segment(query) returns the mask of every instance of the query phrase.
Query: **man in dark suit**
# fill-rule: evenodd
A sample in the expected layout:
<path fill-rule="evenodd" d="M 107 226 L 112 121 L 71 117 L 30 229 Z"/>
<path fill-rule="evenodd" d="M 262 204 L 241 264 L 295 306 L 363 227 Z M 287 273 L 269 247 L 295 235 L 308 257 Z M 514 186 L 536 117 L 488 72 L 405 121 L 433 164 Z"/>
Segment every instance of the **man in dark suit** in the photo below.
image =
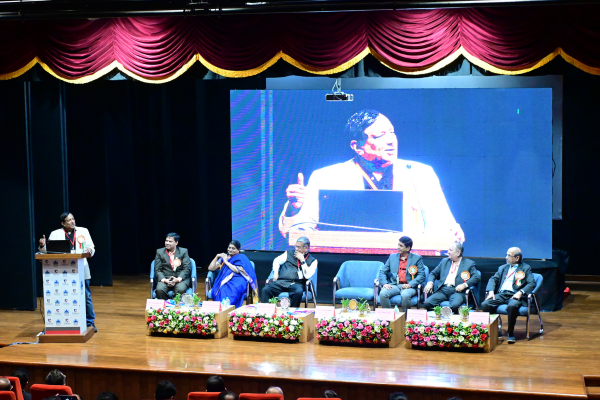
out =
<path fill-rule="evenodd" d="M 178 247 L 180 236 L 175 233 L 170 233 L 166 235 L 165 243 L 165 247 L 161 248 L 156 251 L 155 262 L 155 271 L 158 281 L 156 288 L 156 296 L 160 299 L 168 299 L 167 292 L 172 291 L 176 294 L 183 294 L 191 285 L 191 264 L 187 249 Z"/>
<path fill-rule="evenodd" d="M 516 342 L 514 335 L 514 328 L 519 312 L 520 306 L 527 306 L 526 296 L 531 293 L 535 287 L 535 281 L 532 274 L 530 266 L 522 262 L 522 253 L 520 248 L 514 247 L 508 249 L 506 257 L 507 264 L 500 266 L 498 270 L 490 279 L 485 290 L 489 293 L 481 306 L 482 311 L 489 312 L 495 312 L 500 305 L 507 304 L 508 323 L 507 336 L 508 334 L 507 342 L 512 344 Z M 500 329 L 499 336 L 502 336 Z"/>
<path fill-rule="evenodd" d="M 408 236 L 404 236 L 399 239 L 398 248 L 398 253 L 390 255 L 384 266 L 379 272 L 379 282 L 383 287 L 380 296 L 381 304 L 383 308 L 391 308 L 390 299 L 397 295 L 401 295 L 402 301 L 402 305 L 404 312 L 411 307 L 411 298 L 417 294 L 416 289 L 418 285 L 423 283 L 425 279 L 424 266 L 421 255 L 410 253 L 413 245 L 412 239 Z"/>
<path fill-rule="evenodd" d="M 455 242 L 450 247 L 448 251 L 448 258 L 441 261 L 435 269 L 430 273 L 427 284 L 424 290 L 427 294 L 432 293 L 422 305 L 428 310 L 432 310 L 436 306 L 440 305 L 444 301 L 449 301 L 451 307 L 454 313 L 457 313 L 460 306 L 466 302 L 466 297 L 465 292 L 467 288 L 475 286 L 480 281 L 480 277 L 476 272 L 476 265 L 474 261 L 463 257 L 464 246 L 459 242 Z M 434 283 L 436 279 L 440 281 L 439 286 L 434 289 Z"/>

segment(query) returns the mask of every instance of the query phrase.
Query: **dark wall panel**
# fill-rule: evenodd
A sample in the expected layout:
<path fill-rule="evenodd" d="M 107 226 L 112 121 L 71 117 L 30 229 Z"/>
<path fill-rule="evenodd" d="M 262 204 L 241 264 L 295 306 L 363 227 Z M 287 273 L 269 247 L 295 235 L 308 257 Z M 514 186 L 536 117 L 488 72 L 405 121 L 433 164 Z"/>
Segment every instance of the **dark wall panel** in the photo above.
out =
<path fill-rule="evenodd" d="M 29 154 L 30 137 L 27 133 L 27 117 L 25 104 L 27 97 L 28 84 L 14 81 L 3 84 L 0 93 L 0 127 L 4 149 L 0 162 L 0 193 L 2 193 L 2 205 L 0 209 L 0 218 L 3 227 L 0 231 L 1 250 L 7 257 L 7 261 L 0 264 L 0 276 L 4 277 L 4 284 L 0 294 L 0 308 L 36 309 L 34 249 L 34 223 L 31 210 L 33 204 L 30 161 Z"/>

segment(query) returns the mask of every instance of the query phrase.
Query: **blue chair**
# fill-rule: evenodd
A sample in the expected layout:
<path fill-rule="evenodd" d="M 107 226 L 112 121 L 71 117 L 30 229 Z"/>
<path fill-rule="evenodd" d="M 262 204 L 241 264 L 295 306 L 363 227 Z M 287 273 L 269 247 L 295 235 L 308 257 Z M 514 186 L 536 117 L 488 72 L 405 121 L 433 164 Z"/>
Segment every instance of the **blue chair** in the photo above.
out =
<path fill-rule="evenodd" d="M 411 298 L 411 307 L 417 307 L 417 309 L 420 309 L 420 304 L 422 300 L 423 296 L 422 290 L 423 288 L 423 284 L 419 284 L 417 288 L 417 294 Z M 392 306 L 402 306 L 402 301 L 401 295 L 397 295 L 390 298 L 390 302 Z M 377 278 L 376 283 L 376 293 L 378 301 L 378 304 L 381 304 L 380 299 L 379 290 L 380 284 L 379 286 L 379 281 Z M 424 283 L 428 282 L 429 269 L 425 264 L 424 266 L 425 278 Z M 405 312 L 407 310 L 402 310 Z"/>
<path fill-rule="evenodd" d="M 524 316 L 527 318 L 526 325 L 526 337 L 529 341 L 531 339 L 530 334 L 530 321 L 532 306 L 534 306 L 534 310 L 537 314 L 539 319 L 540 326 L 539 335 L 543 334 L 543 323 L 539 306 L 536 293 L 541 287 L 543 283 L 543 276 L 539 274 L 532 273 L 534 279 L 536 283 L 536 285 L 531 294 L 527 295 L 527 307 L 523 306 L 519 307 L 519 316 Z M 507 315 L 507 305 L 503 304 L 497 308 L 497 312 L 499 315 L 499 330 L 502 326 L 502 321 L 500 315 Z"/>
<path fill-rule="evenodd" d="M 308 308 L 308 301 L 312 301 L 316 309 L 317 304 L 316 299 L 316 292 L 318 276 L 318 265 L 314 273 L 311 278 L 307 280 L 306 285 L 301 301 L 305 301 L 305 308 Z M 280 299 L 283 297 L 289 297 L 289 292 L 281 292 L 278 297 Z M 266 285 L 270 283 L 273 276 L 273 272 L 271 269 L 271 273 L 266 281 Z"/>
<path fill-rule="evenodd" d="M 478 275 L 480 279 L 478 284 L 473 287 L 469 287 L 465 292 L 466 298 L 466 303 L 464 303 L 460 306 L 465 306 L 469 307 L 469 298 L 471 297 L 475 305 L 474 310 L 479 310 L 479 297 L 481 281 L 481 272 L 478 270 L 476 270 L 476 274 Z M 436 288 L 443 283 L 439 280 L 434 281 L 434 288 Z M 439 305 L 442 307 L 450 305 L 449 301 L 444 301 Z M 424 299 L 427 300 L 427 294 L 425 294 Z"/>
<path fill-rule="evenodd" d="M 376 308 L 376 294 L 379 271 L 384 265 L 381 261 L 345 261 L 341 266 L 333 280 L 333 305 L 340 303 L 342 298 L 349 299 L 363 299 L 369 301 L 373 301 L 373 307 Z"/>
<path fill-rule="evenodd" d="M 212 295 L 211 290 L 213 286 L 215 278 L 218 276 L 219 270 L 209 271 L 205 280 L 205 295 L 207 300 L 212 300 Z M 246 292 L 244 295 L 244 299 L 247 305 L 248 304 L 253 301 L 253 292 L 251 288 L 250 283 L 247 283 Z M 253 261 L 250 261 L 253 269 L 255 270 L 255 265 Z"/>
<path fill-rule="evenodd" d="M 192 286 L 186 290 L 186 293 L 192 295 L 196 292 L 197 285 L 196 278 L 197 277 L 196 270 L 196 265 L 194 260 L 190 258 L 191 266 L 191 278 Z M 156 287 L 158 280 L 155 274 L 155 261 L 153 260 L 151 264 L 150 274 L 151 294 L 152 300 L 157 298 L 155 293 Z M 167 294 L 169 298 L 174 298 L 174 292 L 170 290 Z"/>

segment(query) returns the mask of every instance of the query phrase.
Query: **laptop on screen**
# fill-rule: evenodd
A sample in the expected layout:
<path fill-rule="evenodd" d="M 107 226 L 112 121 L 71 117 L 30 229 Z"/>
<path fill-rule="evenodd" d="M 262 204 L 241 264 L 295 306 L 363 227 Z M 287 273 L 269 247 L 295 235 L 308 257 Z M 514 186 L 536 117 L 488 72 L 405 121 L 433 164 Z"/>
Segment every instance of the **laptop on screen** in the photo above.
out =
<path fill-rule="evenodd" d="M 329 190 L 319 189 L 319 222 L 318 229 L 325 231 L 349 231 L 378 232 L 384 231 L 403 232 L 403 191 L 377 190 Z"/>
<path fill-rule="evenodd" d="M 71 246 L 69 240 L 47 240 L 46 243 L 46 249 L 47 253 L 70 253 L 71 251 Z"/>

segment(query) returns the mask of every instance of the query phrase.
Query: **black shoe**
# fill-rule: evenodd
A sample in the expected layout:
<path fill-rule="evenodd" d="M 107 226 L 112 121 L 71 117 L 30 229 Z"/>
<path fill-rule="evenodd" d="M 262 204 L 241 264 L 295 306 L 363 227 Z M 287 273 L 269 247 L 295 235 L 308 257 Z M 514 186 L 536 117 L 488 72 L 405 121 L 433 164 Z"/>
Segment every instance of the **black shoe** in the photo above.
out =
<path fill-rule="evenodd" d="M 94 324 L 88 324 L 87 327 L 92 327 L 94 328 L 94 332 L 98 332 L 98 330 Z"/>
<path fill-rule="evenodd" d="M 502 329 L 500 328 L 498 328 L 498 337 L 500 340 L 503 336 Z"/>
<path fill-rule="evenodd" d="M 507 342 L 507 343 L 512 344 L 514 344 L 516 342 L 516 338 L 512 335 L 508 335 Z"/>

